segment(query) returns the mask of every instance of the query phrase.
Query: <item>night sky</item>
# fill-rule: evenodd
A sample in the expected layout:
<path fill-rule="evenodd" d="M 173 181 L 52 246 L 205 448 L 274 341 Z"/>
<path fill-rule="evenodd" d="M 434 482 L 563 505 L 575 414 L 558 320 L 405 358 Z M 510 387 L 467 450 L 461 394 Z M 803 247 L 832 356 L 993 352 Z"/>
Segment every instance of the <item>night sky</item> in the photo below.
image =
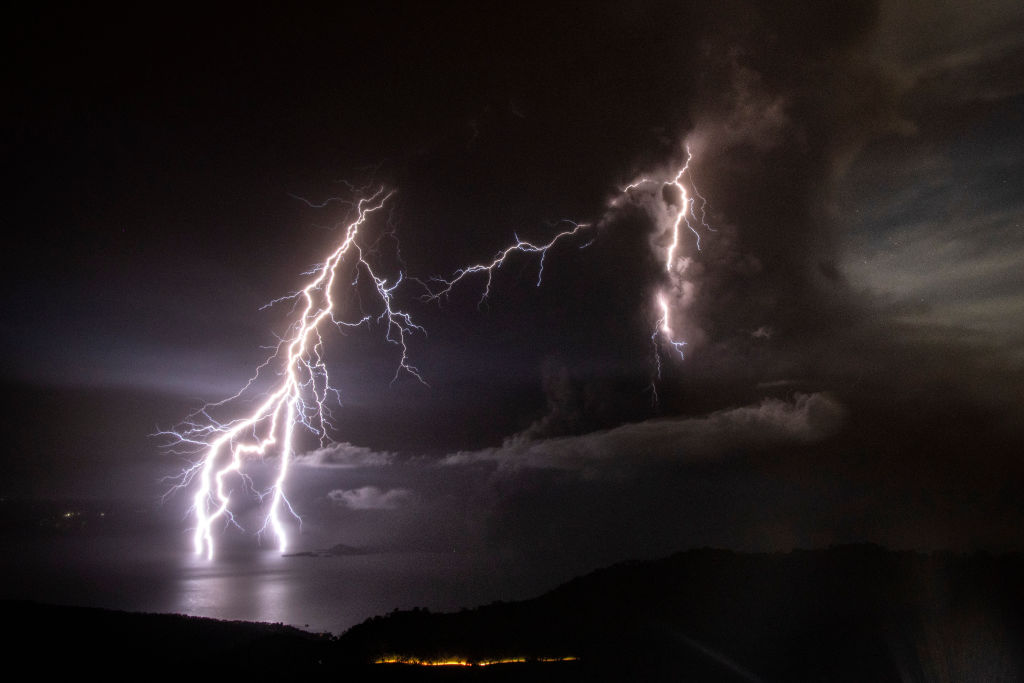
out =
<path fill-rule="evenodd" d="M 187 493 L 161 498 L 186 460 L 153 434 L 239 389 L 288 325 L 288 306 L 260 307 L 302 285 L 353 215 L 347 204 L 358 188 L 396 190 L 365 238 L 382 273 L 405 278 L 395 298 L 428 333 L 410 337 L 409 357 L 429 386 L 395 370 L 400 359 L 379 325 L 325 334 L 328 366 L 342 399 L 326 449 L 307 436 L 287 493 L 304 520 L 297 550 L 346 546 L 384 559 L 419 553 L 481 572 L 464 600 L 508 598 L 611 562 L 707 545 L 747 550 L 778 550 L 862 541 L 912 549 L 1024 549 L 1024 193 L 1024 8 L 1015 1 L 911 2 L 524 3 L 388 3 L 295 10 L 149 8 L 141 13 L 48 6 L 22 10 L 4 20 L 4 310 L 0 375 L 5 391 L 2 496 L 5 597 L 77 599 L 25 576 L 43 566 L 56 577 L 123 551 L 141 559 L 189 553 Z M 665 177 L 686 159 L 713 229 L 682 236 L 688 293 L 674 304 L 686 360 L 661 349 L 662 370 L 652 392 L 655 296 L 665 281 L 657 208 L 671 196 L 621 201 L 621 188 L 643 176 Z M 567 219 L 593 226 L 547 253 L 540 287 L 537 256 L 515 255 L 498 273 L 483 304 L 484 278 L 467 278 L 442 302 L 421 302 L 422 281 L 489 258 L 519 237 L 545 243 Z M 259 505 L 238 498 L 244 533 L 227 529 L 219 542 L 239 553 L 270 552 L 253 533 Z M 441 560 L 386 589 L 395 595 L 427 583 Z M 252 469 L 255 478 L 272 476 L 274 459 Z M 152 570 L 154 587 L 174 569 Z"/>

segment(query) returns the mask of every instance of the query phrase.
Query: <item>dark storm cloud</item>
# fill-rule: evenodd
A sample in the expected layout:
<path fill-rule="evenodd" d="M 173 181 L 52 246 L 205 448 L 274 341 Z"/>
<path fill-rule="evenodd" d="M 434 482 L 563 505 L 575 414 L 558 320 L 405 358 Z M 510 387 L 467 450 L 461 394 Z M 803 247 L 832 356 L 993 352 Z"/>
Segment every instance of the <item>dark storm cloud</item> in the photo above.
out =
<path fill-rule="evenodd" d="M 768 374 L 777 368 L 761 366 L 751 334 L 762 327 L 772 328 L 774 348 L 787 347 L 795 341 L 830 335 L 858 308 L 836 267 L 838 257 L 836 228 L 826 208 L 840 166 L 870 138 L 896 124 L 889 80 L 863 57 L 878 10 L 871 3 L 822 5 L 792 24 L 789 10 L 757 12 L 751 19 L 707 39 L 711 48 L 705 64 L 707 86 L 713 79 L 720 87 L 708 87 L 692 105 L 695 124 L 687 137 L 695 154 L 695 172 L 701 191 L 712 201 L 712 222 L 720 231 L 705 242 L 705 252 L 694 257 L 704 266 L 696 282 L 696 302 L 689 315 L 702 330 L 701 341 L 713 340 L 708 359 L 713 364 L 753 363 Z"/>
<path fill-rule="evenodd" d="M 579 422 L 583 413 L 589 407 L 582 404 L 583 400 L 578 389 L 574 386 L 566 367 L 549 358 L 544 364 L 542 372 L 542 385 L 547 405 L 547 412 L 516 437 L 526 439 L 553 436 L 558 434 L 573 433 L 579 429 Z"/>
<path fill-rule="evenodd" d="M 413 492 L 407 489 L 400 488 L 383 490 L 373 486 L 366 486 L 351 490 L 336 489 L 328 492 L 327 497 L 335 505 L 355 510 L 393 510 L 408 502 L 413 496 Z"/>
<path fill-rule="evenodd" d="M 837 202 L 847 234 L 846 268 L 857 285 L 891 306 L 909 335 L 933 337 L 944 328 L 954 348 L 968 342 L 1019 371 L 1024 345 L 1024 328 L 1019 324 L 1024 286 L 1020 273 L 1023 205 L 1015 189 L 1024 165 L 1019 143 L 1024 117 L 1024 11 L 1013 3 L 991 2 L 968 8 L 951 2 L 925 8 L 917 3 L 887 4 L 872 52 L 898 85 L 898 102 L 908 125 L 899 135 L 877 140 L 851 168 Z"/>
<path fill-rule="evenodd" d="M 796 395 L 792 403 L 769 398 L 756 405 L 719 411 L 703 417 L 654 420 L 626 425 L 610 430 L 593 432 L 579 436 L 531 440 L 532 432 L 510 438 L 502 447 L 454 454 L 440 460 L 443 465 L 463 465 L 484 461 L 496 462 L 503 468 L 529 468 L 582 470 L 598 475 L 641 466 L 644 460 L 685 462 L 715 458 L 787 442 L 808 443 L 820 440 L 834 433 L 842 423 L 845 410 L 835 399 L 824 394 Z"/>
<path fill-rule="evenodd" d="M 793 467 L 822 466 L 826 459 L 813 450 L 844 428 L 846 411 L 832 396 L 817 394 L 796 396 L 790 401 L 770 400 L 701 417 L 654 420 L 581 435 L 550 438 L 511 438 L 502 447 L 453 453 L 441 459 L 430 457 L 398 458 L 357 449 L 358 466 L 324 469 L 321 462 L 353 462 L 350 446 L 342 445 L 297 458 L 289 495 L 304 518 L 301 544 L 313 548 L 339 543 L 385 543 L 395 549 L 453 550 L 479 558 L 496 553 L 530 576 L 528 565 L 540 553 L 547 553 L 554 573 L 564 571 L 566 561 L 580 569 L 621 553 L 656 552 L 642 549 L 644 538 L 658 537 L 654 547 L 698 541 L 721 543 L 752 542 L 760 523 L 747 517 L 748 504 L 726 513 L 732 497 L 754 495 L 754 499 L 788 498 L 792 484 L 770 483 L 758 494 L 754 470 L 737 482 L 733 475 L 761 459 L 784 456 Z M 701 522 L 686 518 L 702 505 L 709 505 L 728 522 L 704 531 Z M 802 538 L 811 533 L 805 521 L 787 520 Z M 710 504 L 707 487 L 715 479 L 719 504 Z M 593 516 L 593 528 L 582 527 L 586 517 Z M 673 504 L 679 496 L 692 498 L 689 502 Z"/>
<path fill-rule="evenodd" d="M 875 56 L 889 69 L 896 73 L 903 93 L 914 94 L 915 108 L 942 102 L 949 105 L 985 102 L 992 103 L 1019 95 L 1024 84 L 1021 62 L 1024 40 L 1021 36 L 1024 14 L 1018 4 L 1008 0 L 989 0 L 968 6 L 953 2 L 888 2 L 883 5 L 877 35 L 872 47 Z M 960 112 L 952 110 L 936 120 L 917 122 L 926 125 L 941 125 Z"/>
<path fill-rule="evenodd" d="M 560 250 L 547 259 L 544 286 L 528 293 L 537 323 L 508 300 L 528 291 L 506 272 L 483 318 L 525 321 L 520 337 L 539 349 L 531 356 L 513 350 L 493 357 L 535 367 L 535 413 L 501 446 L 459 452 L 440 459 L 452 473 L 484 468 L 464 481 L 468 508 L 437 503 L 436 514 L 464 521 L 463 538 L 485 539 L 491 548 L 555 558 L 615 556 L 701 542 L 761 548 L 873 539 L 905 547 L 1015 546 L 1012 521 L 1019 512 L 1003 483 L 1021 480 L 1011 454 L 1020 440 L 1012 388 L 1020 384 L 1006 347 L 992 347 L 961 329 L 907 324 L 906 307 L 885 298 L 896 280 L 918 272 L 914 292 L 954 281 L 972 293 L 966 303 L 979 315 L 987 305 L 1005 311 L 1021 290 L 1013 281 L 1016 247 L 1009 221 L 1019 210 L 980 178 L 975 188 L 989 205 L 956 225 L 928 212 L 956 181 L 944 157 L 979 101 L 1014 97 L 1013 34 L 994 21 L 962 32 L 955 45 L 936 45 L 927 33 L 950 29 L 946 14 L 937 30 L 923 8 L 909 24 L 900 8 L 863 3 L 780 8 L 745 3 L 704 11 L 692 52 L 683 47 L 689 74 L 673 81 L 674 61 L 651 60 L 644 73 L 668 84 L 677 126 L 661 149 L 636 159 L 628 172 L 608 161 L 590 168 L 609 198 L 634 177 L 668 172 L 683 155 L 677 134 L 690 144 L 695 185 L 710 202 L 709 222 L 718 232 L 704 235 L 702 252 L 686 242 L 688 291 L 676 301 L 691 345 L 685 363 L 667 363 L 659 391 L 663 411 L 687 416 L 644 421 L 650 352 L 651 294 L 665 284 L 658 259 L 665 206 L 656 196 L 618 205 L 599 218 L 595 242 L 582 251 Z M 865 293 L 849 254 L 849 215 L 867 216 L 876 231 L 895 228 L 892 206 L 921 219 L 884 237 L 913 244 L 871 262 L 873 290 Z M 954 235 L 971 235 L 976 248 L 941 266 L 943 253 L 955 253 Z M 904 37 L 909 45 L 898 64 L 887 58 Z M 534 277 L 533 264 L 517 265 L 520 282 Z M 809 392 L 794 401 L 771 398 L 793 390 Z M 974 283 L 1004 284 L 995 297 Z M 938 167 L 927 164 L 926 150 L 937 153 Z M 1012 150 L 1001 169 L 1017 168 Z"/>
<path fill-rule="evenodd" d="M 705 236 L 701 253 L 686 245 L 691 262 L 684 276 L 691 289 L 677 307 L 689 342 L 687 363 L 670 366 L 660 392 L 666 410 L 684 412 L 715 398 L 735 401 L 752 388 L 801 377 L 806 386 L 866 391 L 858 378 L 873 376 L 872 392 L 896 376 L 919 387 L 957 386 L 970 404 L 989 386 L 1005 401 L 998 373 L 1019 378 L 1021 327 L 1015 322 L 1023 288 L 1018 272 L 1021 205 L 1009 190 L 1020 170 L 1018 141 L 1024 60 L 1019 59 L 1021 11 L 1009 4 L 989 3 L 980 12 L 948 4 L 935 13 L 922 7 L 862 4 L 816 8 L 792 23 L 790 9 L 753 11 L 726 27 L 711 23 L 695 61 L 702 78 L 685 103 L 693 122 L 687 134 L 696 185 L 710 201 L 710 222 L 719 232 Z M 981 371 L 975 359 L 985 353 L 999 370 Z"/>
<path fill-rule="evenodd" d="M 471 150 L 432 148 L 416 163 L 459 182 L 462 215 L 452 215 L 445 202 L 410 183 L 405 206 L 435 207 L 453 248 L 440 272 L 486 257 L 506 242 L 500 235 L 537 233 L 537 216 L 553 221 L 567 216 L 596 222 L 594 243 L 577 255 L 559 249 L 546 260 L 545 282 L 535 295 L 521 285 L 537 266 L 524 257 L 506 267 L 483 316 L 466 324 L 495 327 L 495 338 L 478 332 L 451 343 L 465 359 L 480 355 L 490 381 L 509 386 L 531 370 L 549 405 L 539 417 L 536 391 L 527 403 L 504 401 L 503 410 L 518 414 L 519 432 L 537 437 L 582 432 L 651 416 L 651 392 L 644 389 L 655 369 L 648 334 L 655 318 L 655 292 L 666 291 L 687 344 L 688 361 L 671 364 L 658 388 L 664 411 L 698 413 L 755 399 L 754 385 L 788 376 L 819 376 L 821 351 L 856 320 L 871 315 L 846 282 L 830 201 L 840 172 L 869 140 L 905 126 L 896 106 L 896 84 L 867 54 L 880 14 L 874 3 L 830 3 L 798 8 L 755 3 L 725 3 L 709 7 L 645 5 L 620 15 L 622 8 L 601 7 L 565 32 L 559 11 L 523 19 L 523 43 L 493 65 L 493 85 L 517 102 L 518 116 L 493 117 L 492 126 L 477 125 Z M 619 202 L 602 214 L 600 207 L 638 176 L 671 177 L 684 157 L 683 142 L 691 146 L 694 184 L 710 202 L 702 252 L 687 232 L 680 247 L 688 262 L 678 282 L 665 276 L 662 268 L 672 199 L 652 195 Z M 482 284 L 466 283 L 465 302 L 447 304 L 448 314 L 468 321 Z M 413 231 L 406 253 L 425 254 L 424 263 L 438 262 L 438 254 Z M 547 29 L 560 40 L 545 53 Z M 614 14 L 620 21 L 606 26 L 601 19 Z M 481 215 L 482 231 L 466 219 Z M 533 22 L 543 19 L 550 28 L 540 31 Z M 576 78 L 560 79 L 570 67 Z"/>

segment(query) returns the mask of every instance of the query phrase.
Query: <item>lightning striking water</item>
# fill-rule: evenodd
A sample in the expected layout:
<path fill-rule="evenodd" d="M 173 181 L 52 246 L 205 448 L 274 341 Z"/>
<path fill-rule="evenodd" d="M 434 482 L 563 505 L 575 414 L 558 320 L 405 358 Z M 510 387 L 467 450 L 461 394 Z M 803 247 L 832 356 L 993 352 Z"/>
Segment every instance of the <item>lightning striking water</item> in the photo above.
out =
<path fill-rule="evenodd" d="M 420 372 L 408 361 L 407 336 L 423 329 L 414 323 L 409 314 L 395 307 L 393 295 L 402 280 L 401 274 L 391 283 L 376 273 L 357 240 L 360 229 L 392 196 L 382 188 L 355 203 L 356 218 L 345 227 L 343 241 L 308 274 L 313 277 L 303 288 L 267 305 L 292 300 L 294 319 L 270 355 L 238 393 L 198 410 L 179 430 L 160 432 L 202 456 L 181 474 L 174 489 L 188 487 L 198 480 L 191 511 L 195 518 L 193 538 L 195 552 L 213 558 L 215 524 L 240 526 L 231 510 L 233 491 L 227 487 L 230 475 L 236 474 L 245 489 L 262 503 L 270 499 L 260 534 L 272 533 L 282 553 L 288 546 L 285 519 L 292 518 L 301 526 L 301 519 L 286 498 L 285 483 L 294 455 L 296 425 L 301 425 L 325 442 L 331 424 L 327 398 L 338 393 L 331 387 L 324 357 L 323 327 L 329 324 L 340 327 L 355 327 L 375 320 L 386 329 L 385 339 L 401 349 L 394 379 L 404 372 L 423 382 Z M 355 289 L 361 276 L 366 276 L 378 300 L 379 312 L 348 321 L 341 316 L 335 295 L 343 265 L 349 264 L 354 275 L 349 285 Z M 222 423 L 212 417 L 211 410 L 237 404 L 252 393 L 255 383 L 269 367 L 278 371 L 278 381 L 248 414 Z M 277 477 L 268 489 L 256 492 L 251 479 L 242 470 L 247 459 L 259 459 L 276 452 L 278 458 Z"/>

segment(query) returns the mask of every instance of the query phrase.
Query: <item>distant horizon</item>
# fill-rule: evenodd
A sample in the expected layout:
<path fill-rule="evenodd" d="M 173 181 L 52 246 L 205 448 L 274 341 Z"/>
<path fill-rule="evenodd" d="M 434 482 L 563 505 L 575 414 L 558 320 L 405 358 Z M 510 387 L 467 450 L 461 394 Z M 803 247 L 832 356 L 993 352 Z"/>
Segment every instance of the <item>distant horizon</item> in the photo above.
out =
<path fill-rule="evenodd" d="M 27 600 L 38 603 L 145 613 L 176 614 L 231 621 L 286 624 L 309 632 L 340 634 L 368 618 L 422 606 L 433 612 L 449 613 L 493 603 L 535 599 L 573 580 L 618 566 L 663 561 L 678 555 L 708 551 L 753 556 L 828 552 L 832 550 L 876 548 L 887 553 L 925 556 L 1019 556 L 1023 550 L 978 548 L 891 548 L 867 539 L 815 547 L 743 549 L 718 546 L 686 546 L 657 555 L 621 557 L 610 561 L 566 568 L 561 577 L 552 577 L 550 570 L 526 574 L 514 569 L 504 573 L 494 558 L 455 555 L 440 548 L 394 548 L 310 557 L 303 554 L 330 548 L 297 549 L 282 556 L 276 549 L 235 543 L 213 562 L 193 556 L 185 533 L 175 549 L 152 544 L 126 553 L 125 538 L 97 532 L 90 538 L 66 529 L 52 531 L 49 540 L 37 540 L 0 562 L 6 581 L 0 600 Z M 52 552 L 79 558 L 88 547 L 90 560 L 77 560 L 76 579 L 63 570 L 47 570 Z M 111 581 L 111 590 L 96 591 L 99 581 Z M 62 510 L 64 506 L 54 501 L 51 509 Z M 4 500 L 0 509 L 15 501 Z"/>

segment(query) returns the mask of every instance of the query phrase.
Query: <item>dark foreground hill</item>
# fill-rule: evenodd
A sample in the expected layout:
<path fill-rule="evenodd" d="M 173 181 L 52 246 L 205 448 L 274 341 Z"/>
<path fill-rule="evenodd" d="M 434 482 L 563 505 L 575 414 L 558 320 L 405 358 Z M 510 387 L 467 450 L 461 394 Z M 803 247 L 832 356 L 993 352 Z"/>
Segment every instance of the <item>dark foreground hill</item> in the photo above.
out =
<path fill-rule="evenodd" d="M 234 671 L 243 674 L 290 670 L 300 672 L 312 670 L 334 639 L 328 635 L 313 634 L 283 625 L 218 620 L 169 614 L 141 614 L 90 608 L 55 606 L 19 601 L 0 601 L 0 613 L 6 631 L 3 648 L 5 666 L 9 669 L 22 666 L 35 677 L 47 679 L 56 674 L 99 674 L 118 679 L 167 673 L 176 677 L 187 672 Z"/>
<path fill-rule="evenodd" d="M 1024 557 L 1012 556 L 894 553 L 867 544 L 817 551 L 754 555 L 715 550 L 693 550 L 655 561 L 621 564 L 574 580 L 535 600 L 493 605 L 454 614 L 403 612 L 369 620 L 345 633 L 338 645 L 365 658 L 401 655 L 426 659 L 578 656 L 586 678 L 666 680 L 830 680 L 869 681 L 1024 680 Z"/>
<path fill-rule="evenodd" d="M 780 554 L 741 554 L 717 550 L 690 550 L 661 560 L 621 564 L 580 577 L 540 597 L 516 603 L 498 603 L 457 613 L 433 614 L 424 610 L 398 611 L 368 620 L 335 639 L 280 626 L 222 622 L 169 615 L 141 615 L 14 603 L 1 604 L 5 623 L 14 634 L 5 645 L 9 664 L 24 661 L 39 673 L 56 670 L 123 672 L 210 670 L 292 679 L 319 673 L 345 675 L 351 680 L 510 680 L 879 681 L 1024 680 L 1024 558 L 1020 556 L 896 553 L 867 545 Z M 477 666 L 424 666 L 443 661 L 475 662 Z M 489 662 L 517 659 L 527 661 L 480 666 Z M 379 660 L 400 660 L 408 663 L 373 664 Z"/>

